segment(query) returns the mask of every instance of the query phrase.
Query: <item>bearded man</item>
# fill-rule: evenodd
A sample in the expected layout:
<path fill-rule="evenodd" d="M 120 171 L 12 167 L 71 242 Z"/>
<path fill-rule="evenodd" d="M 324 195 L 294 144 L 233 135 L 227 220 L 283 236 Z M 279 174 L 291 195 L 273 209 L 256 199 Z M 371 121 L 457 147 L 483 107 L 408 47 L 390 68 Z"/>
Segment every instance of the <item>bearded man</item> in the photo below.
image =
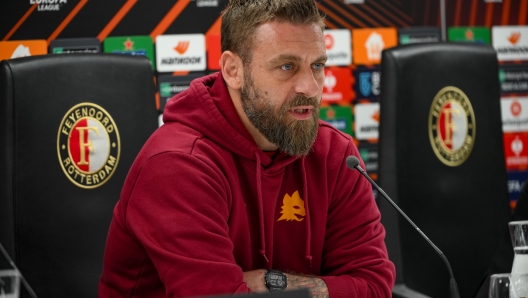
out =
<path fill-rule="evenodd" d="M 324 66 L 327 59 L 323 33 L 324 23 L 314 0 L 231 0 L 223 15 L 221 31 L 222 52 L 220 72 L 193 81 L 189 89 L 170 100 L 164 112 L 164 124 L 149 139 L 130 170 L 114 214 L 107 241 L 103 271 L 99 287 L 99 297 L 177 297 L 299 289 L 308 289 L 312 297 L 390 297 L 395 277 L 394 265 L 388 260 L 384 239 L 385 233 L 368 181 L 346 167 L 345 159 L 350 155 L 360 156 L 351 138 L 318 119 L 324 79 Z"/>

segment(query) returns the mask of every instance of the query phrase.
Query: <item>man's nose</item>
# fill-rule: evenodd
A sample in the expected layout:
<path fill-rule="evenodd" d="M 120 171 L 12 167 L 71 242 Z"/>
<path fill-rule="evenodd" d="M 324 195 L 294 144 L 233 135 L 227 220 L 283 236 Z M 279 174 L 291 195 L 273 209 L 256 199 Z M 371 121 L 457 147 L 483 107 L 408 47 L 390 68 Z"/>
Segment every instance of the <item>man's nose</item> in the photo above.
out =
<path fill-rule="evenodd" d="M 315 97 L 320 91 L 322 83 L 318 81 L 311 69 L 310 70 L 306 70 L 298 73 L 298 75 L 295 87 L 295 92 L 299 94 L 303 94 L 309 97 Z"/>

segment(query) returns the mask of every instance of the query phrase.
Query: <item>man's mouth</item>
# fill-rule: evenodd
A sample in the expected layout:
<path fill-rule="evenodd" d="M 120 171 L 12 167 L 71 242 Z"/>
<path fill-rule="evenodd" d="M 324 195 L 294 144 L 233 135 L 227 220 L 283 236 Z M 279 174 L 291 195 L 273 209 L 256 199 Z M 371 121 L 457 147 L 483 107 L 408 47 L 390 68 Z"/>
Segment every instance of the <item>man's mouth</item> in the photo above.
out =
<path fill-rule="evenodd" d="M 289 110 L 290 113 L 295 119 L 300 120 L 305 120 L 310 118 L 313 108 L 312 106 L 297 106 L 299 107 L 295 107 Z"/>

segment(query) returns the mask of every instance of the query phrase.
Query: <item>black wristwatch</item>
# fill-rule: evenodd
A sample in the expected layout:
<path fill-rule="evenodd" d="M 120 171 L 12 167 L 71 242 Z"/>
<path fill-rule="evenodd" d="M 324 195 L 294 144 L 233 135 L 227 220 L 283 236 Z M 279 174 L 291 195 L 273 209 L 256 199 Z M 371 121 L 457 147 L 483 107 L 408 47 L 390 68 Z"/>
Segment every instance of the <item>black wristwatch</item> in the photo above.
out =
<path fill-rule="evenodd" d="M 283 291 L 287 286 L 287 279 L 285 274 L 279 271 L 275 270 L 268 270 L 266 274 L 265 275 L 265 284 L 269 290 L 270 292 L 279 291 Z"/>

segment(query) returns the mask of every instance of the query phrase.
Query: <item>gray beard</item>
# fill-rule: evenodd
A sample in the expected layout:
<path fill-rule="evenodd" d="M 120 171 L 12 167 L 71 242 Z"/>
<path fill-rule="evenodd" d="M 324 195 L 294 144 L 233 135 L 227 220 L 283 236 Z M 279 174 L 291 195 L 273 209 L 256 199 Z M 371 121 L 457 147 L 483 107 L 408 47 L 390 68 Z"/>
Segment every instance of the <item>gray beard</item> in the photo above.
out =
<path fill-rule="evenodd" d="M 302 156 L 308 154 L 317 136 L 320 105 L 318 100 L 314 97 L 310 97 L 298 95 L 285 103 L 277 113 L 269 100 L 263 96 L 261 91 L 254 88 L 251 75 L 249 75 L 241 89 L 242 106 L 249 120 L 268 141 L 274 144 L 282 151 L 289 155 L 296 156 Z M 297 120 L 292 118 L 288 111 L 295 106 L 304 106 L 309 105 L 313 106 L 311 118 L 306 120 Z"/>

